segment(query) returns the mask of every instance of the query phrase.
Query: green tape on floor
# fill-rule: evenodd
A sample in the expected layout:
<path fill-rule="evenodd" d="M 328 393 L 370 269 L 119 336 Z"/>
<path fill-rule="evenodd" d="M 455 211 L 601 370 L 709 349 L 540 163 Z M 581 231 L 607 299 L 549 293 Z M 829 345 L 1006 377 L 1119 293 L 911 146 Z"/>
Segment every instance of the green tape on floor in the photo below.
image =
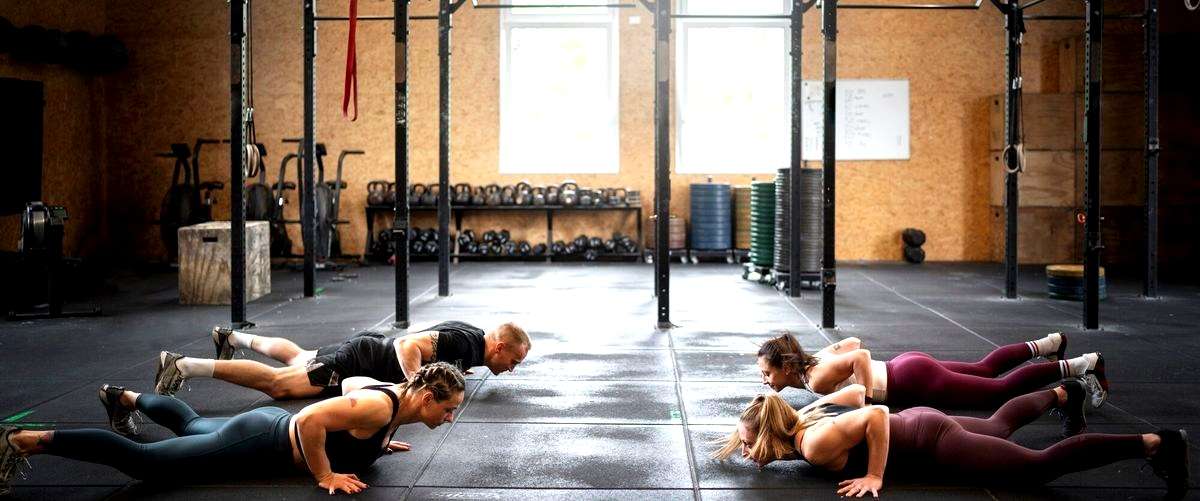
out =
<path fill-rule="evenodd" d="M 673 410 L 671 411 L 670 412 L 670 418 L 673 420 L 681 420 L 681 413 L 677 410 Z"/>
<path fill-rule="evenodd" d="M 34 409 L 29 409 L 10 416 L 4 419 L 0 422 L 7 423 L 13 423 L 17 422 L 26 417 L 34 412 Z"/>

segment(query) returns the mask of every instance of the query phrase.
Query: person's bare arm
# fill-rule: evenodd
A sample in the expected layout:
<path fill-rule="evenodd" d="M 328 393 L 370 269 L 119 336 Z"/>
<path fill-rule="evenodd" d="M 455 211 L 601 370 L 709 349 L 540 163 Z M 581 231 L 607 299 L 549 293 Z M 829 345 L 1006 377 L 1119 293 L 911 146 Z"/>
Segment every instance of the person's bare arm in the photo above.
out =
<path fill-rule="evenodd" d="M 335 473 L 325 452 L 325 440 L 328 432 L 358 429 L 377 429 L 387 425 L 391 415 L 391 406 L 381 398 L 382 394 L 374 395 L 359 392 L 326 400 L 307 406 L 296 415 L 296 426 L 307 467 L 320 486 L 333 494 L 340 490 L 351 494 L 359 492 L 368 487 L 356 475 Z"/>
<path fill-rule="evenodd" d="M 803 407 L 800 411 L 804 412 L 812 408 L 828 404 L 839 405 L 854 408 L 859 408 L 865 406 L 865 387 L 858 384 L 851 384 L 833 393 L 822 396 L 813 402 Z"/>
<path fill-rule="evenodd" d="M 359 390 L 367 386 L 387 384 L 369 377 L 363 376 L 354 376 L 342 380 L 341 385 L 343 395 L 347 395 L 354 391 Z"/>
<path fill-rule="evenodd" d="M 425 360 L 433 359 L 433 341 L 429 333 L 416 333 L 398 338 L 394 341 L 401 369 L 405 376 L 406 380 L 410 380 L 420 368 Z"/>
<path fill-rule="evenodd" d="M 872 378 L 871 356 L 869 351 L 864 349 L 857 349 L 846 353 L 829 358 L 828 363 L 835 368 L 833 373 L 842 374 L 854 374 L 857 384 L 862 384 L 865 388 L 866 392 L 865 394 L 866 398 L 872 398 L 871 390 Z M 835 385 L 841 382 L 844 379 L 834 382 Z"/>
<path fill-rule="evenodd" d="M 860 339 L 855 337 L 850 337 L 829 345 L 818 352 L 818 355 L 822 354 L 829 355 L 837 355 L 861 348 L 862 344 Z"/>
<path fill-rule="evenodd" d="M 866 475 L 859 478 L 845 480 L 839 484 L 838 494 L 844 496 L 861 496 L 869 492 L 878 498 L 878 491 L 882 488 L 883 476 L 887 463 L 889 444 L 889 412 L 886 406 L 869 406 L 837 416 L 829 425 L 807 431 L 802 445 L 804 454 L 812 464 L 827 468 L 840 469 L 844 467 L 850 450 L 856 445 L 866 440 L 868 448 L 868 462 Z"/>

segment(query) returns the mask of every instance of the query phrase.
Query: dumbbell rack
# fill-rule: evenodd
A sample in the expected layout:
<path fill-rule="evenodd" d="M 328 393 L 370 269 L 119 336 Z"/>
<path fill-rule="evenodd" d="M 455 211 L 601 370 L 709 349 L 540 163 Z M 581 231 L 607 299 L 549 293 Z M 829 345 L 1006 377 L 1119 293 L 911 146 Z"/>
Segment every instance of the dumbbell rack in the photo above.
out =
<path fill-rule="evenodd" d="M 584 207 L 580 206 L 546 205 L 541 206 L 523 205 L 525 206 L 451 205 L 451 212 L 454 218 L 454 235 L 460 234 L 462 229 L 462 220 L 465 213 L 472 212 L 544 212 L 547 220 L 547 249 L 551 247 L 554 241 L 553 227 L 554 215 L 560 212 L 598 212 L 613 211 L 634 213 L 636 218 L 636 242 L 641 243 L 643 238 L 642 206 L 619 206 L 605 205 Z M 583 256 L 574 256 L 552 255 L 548 250 L 546 256 L 500 256 L 460 253 L 458 248 L 457 239 L 451 239 L 454 251 L 450 257 L 456 260 L 487 261 L 542 261 L 548 262 L 561 261 L 583 261 Z M 374 216 L 379 213 L 388 213 L 394 211 L 393 205 L 366 205 L 367 249 L 371 248 L 374 241 Z M 625 260 L 634 261 L 642 259 L 642 251 L 630 253 L 604 253 L 599 255 L 597 261 Z M 412 212 L 437 212 L 437 206 L 418 205 L 409 207 Z"/>

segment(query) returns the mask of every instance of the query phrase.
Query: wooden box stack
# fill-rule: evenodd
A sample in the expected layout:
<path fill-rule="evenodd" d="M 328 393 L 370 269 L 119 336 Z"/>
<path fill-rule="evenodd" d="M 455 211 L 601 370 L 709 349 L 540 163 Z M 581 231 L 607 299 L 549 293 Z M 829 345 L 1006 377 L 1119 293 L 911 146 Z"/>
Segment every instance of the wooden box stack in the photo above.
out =
<path fill-rule="evenodd" d="M 1084 42 L 1080 36 L 1059 42 L 1060 93 L 1025 94 L 1023 123 L 1026 166 L 1019 178 L 1018 239 L 1018 262 L 1034 264 L 1082 261 L 1083 227 L 1076 221 L 1075 212 L 1082 210 L 1085 186 L 1084 115 Z M 1101 185 L 1103 261 L 1107 264 L 1132 264 L 1138 261 L 1142 228 L 1139 218 L 1144 204 L 1145 176 L 1143 155 L 1144 141 L 1144 80 L 1141 36 L 1137 35 L 1107 35 L 1104 42 L 1101 123 Z M 994 245 L 998 256 L 1003 254 L 1005 230 L 1004 98 L 1003 94 L 991 97 L 990 172 Z"/>

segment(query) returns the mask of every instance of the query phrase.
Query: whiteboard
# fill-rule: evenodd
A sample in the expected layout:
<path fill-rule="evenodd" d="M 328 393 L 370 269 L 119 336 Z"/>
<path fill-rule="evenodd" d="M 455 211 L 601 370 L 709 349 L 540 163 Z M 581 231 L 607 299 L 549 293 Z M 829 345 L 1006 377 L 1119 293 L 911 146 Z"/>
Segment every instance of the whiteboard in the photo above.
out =
<path fill-rule="evenodd" d="M 836 91 L 836 160 L 906 160 L 910 158 L 909 99 L 909 82 L 905 80 L 838 80 Z M 822 160 L 824 132 L 823 127 L 823 81 L 804 81 L 802 88 L 803 107 L 802 112 L 803 160 Z"/>

